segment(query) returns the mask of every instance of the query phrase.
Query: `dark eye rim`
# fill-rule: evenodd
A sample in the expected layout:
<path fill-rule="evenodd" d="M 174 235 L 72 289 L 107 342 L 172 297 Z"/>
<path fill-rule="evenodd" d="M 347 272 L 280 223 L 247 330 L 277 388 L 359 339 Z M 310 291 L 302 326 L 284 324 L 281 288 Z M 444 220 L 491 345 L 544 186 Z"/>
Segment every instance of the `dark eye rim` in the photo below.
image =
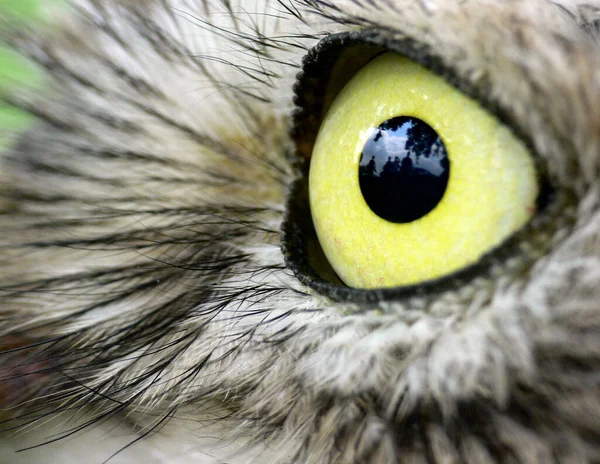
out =
<path fill-rule="evenodd" d="M 296 152 L 292 160 L 298 172 L 298 178 L 289 189 L 286 207 L 286 213 L 282 226 L 281 245 L 286 265 L 303 284 L 334 301 L 366 304 L 398 300 L 413 297 L 430 297 L 464 286 L 478 277 L 491 277 L 495 269 L 505 269 L 510 258 L 521 257 L 517 262 L 521 265 L 534 260 L 518 250 L 532 248 L 525 246 L 537 230 L 546 229 L 563 205 L 571 203 L 567 197 L 557 199 L 554 190 L 547 181 L 544 166 L 535 154 L 531 140 L 519 128 L 510 115 L 491 99 L 490 83 L 481 79 L 475 87 L 459 77 L 455 70 L 445 65 L 442 59 L 427 46 L 410 38 L 394 32 L 369 28 L 361 31 L 333 34 L 320 41 L 304 58 L 302 71 L 298 75 L 294 88 L 296 109 L 293 114 L 293 122 L 290 134 L 296 145 Z M 308 204 L 308 168 L 313 145 L 326 109 L 326 94 L 331 93 L 331 75 L 341 56 L 354 47 L 361 47 L 361 59 L 356 61 L 355 72 L 380 53 L 393 51 L 410 58 L 444 79 L 460 91 L 474 99 L 515 133 L 526 145 L 534 157 L 539 179 L 540 192 L 537 203 L 537 213 L 531 221 L 501 244 L 482 256 L 479 261 L 444 277 L 408 286 L 377 289 L 353 288 L 327 281 L 310 265 L 308 255 L 308 242 L 316 237 Z M 349 73 L 338 87 L 338 92 L 353 74 Z"/>
<path fill-rule="evenodd" d="M 339 284 L 332 283 L 322 278 L 310 264 L 308 257 L 308 241 L 316 237 L 308 204 L 308 184 L 306 175 L 295 180 L 290 189 L 284 220 L 282 224 L 281 245 L 286 265 L 301 282 L 318 293 L 335 301 L 368 304 L 397 300 L 414 297 L 433 297 L 442 293 L 465 286 L 478 277 L 492 277 L 494 269 L 508 270 L 507 262 L 516 256 L 523 258 L 512 263 L 512 267 L 522 267 L 534 259 L 526 254 L 530 250 L 536 250 L 540 247 L 520 246 L 530 242 L 534 231 L 542 229 L 547 229 L 564 205 L 570 203 L 567 198 L 547 199 L 552 206 L 551 214 L 540 215 L 497 247 L 482 256 L 479 261 L 456 272 L 443 277 L 407 286 L 376 289 L 368 289 L 354 288 Z M 552 192 L 548 189 L 544 195 L 551 196 Z"/>

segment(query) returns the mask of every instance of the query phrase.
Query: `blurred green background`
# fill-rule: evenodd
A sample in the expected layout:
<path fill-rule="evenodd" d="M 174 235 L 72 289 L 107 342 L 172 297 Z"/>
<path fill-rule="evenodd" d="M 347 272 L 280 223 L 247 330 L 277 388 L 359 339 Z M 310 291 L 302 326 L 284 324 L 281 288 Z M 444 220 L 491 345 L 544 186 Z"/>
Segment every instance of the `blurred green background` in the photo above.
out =
<path fill-rule="evenodd" d="M 19 86 L 28 86 L 35 85 L 38 81 L 38 76 L 34 67 L 3 45 L 0 45 L 0 93 L 6 93 Z M 0 34 L 3 35 L 11 31 L 32 23 L 41 18 L 41 0 L 0 0 Z M 30 122 L 30 117 L 22 112 L 7 105 L 0 100 L 0 150 L 10 143 L 10 134 L 17 130 L 23 129 Z"/>

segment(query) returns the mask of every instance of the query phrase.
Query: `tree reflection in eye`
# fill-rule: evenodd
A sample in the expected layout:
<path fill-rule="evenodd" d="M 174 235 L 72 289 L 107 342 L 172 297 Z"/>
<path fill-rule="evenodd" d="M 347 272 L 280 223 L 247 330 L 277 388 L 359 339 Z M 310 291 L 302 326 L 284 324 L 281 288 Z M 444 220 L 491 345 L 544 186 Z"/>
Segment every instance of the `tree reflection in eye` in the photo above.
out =
<path fill-rule="evenodd" d="M 423 121 L 415 117 L 400 116 L 389 119 L 376 128 L 363 148 L 359 168 L 359 180 L 361 191 L 366 202 L 373 212 L 385 220 L 396 223 L 406 223 L 414 221 L 428 214 L 434 209 L 444 196 L 449 178 L 450 164 L 444 143 L 436 131 Z"/>

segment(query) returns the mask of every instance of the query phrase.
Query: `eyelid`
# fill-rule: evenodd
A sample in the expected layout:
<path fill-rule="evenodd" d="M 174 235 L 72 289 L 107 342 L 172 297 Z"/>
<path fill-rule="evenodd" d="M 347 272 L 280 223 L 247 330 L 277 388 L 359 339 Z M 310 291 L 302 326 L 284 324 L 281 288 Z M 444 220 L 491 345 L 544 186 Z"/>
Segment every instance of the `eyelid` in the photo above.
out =
<path fill-rule="evenodd" d="M 355 73 L 380 54 L 391 51 L 409 58 L 435 74 L 439 75 L 447 82 L 467 96 L 472 98 L 512 130 L 519 139 L 534 153 L 532 141 L 528 134 L 522 131 L 509 112 L 492 99 L 493 92 L 488 81 L 481 78 L 476 86 L 462 78 L 455 69 L 444 62 L 443 58 L 427 45 L 407 37 L 374 28 L 367 28 L 361 31 L 332 34 L 324 39 L 308 52 L 303 61 L 303 68 L 294 87 L 296 111 L 294 112 L 291 136 L 297 147 L 296 153 L 301 159 L 308 160 L 321 122 L 329 106 L 336 96 Z"/>

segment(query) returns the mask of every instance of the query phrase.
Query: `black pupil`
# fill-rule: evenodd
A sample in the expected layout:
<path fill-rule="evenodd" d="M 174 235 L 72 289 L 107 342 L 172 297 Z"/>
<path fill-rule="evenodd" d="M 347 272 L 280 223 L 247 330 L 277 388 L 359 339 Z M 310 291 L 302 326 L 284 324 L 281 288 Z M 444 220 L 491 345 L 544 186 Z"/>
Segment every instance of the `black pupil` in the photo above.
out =
<path fill-rule="evenodd" d="M 364 199 L 373 212 L 385 220 L 396 223 L 406 223 L 414 221 L 426 215 L 434 209 L 441 200 L 446 190 L 449 175 L 450 165 L 445 146 L 436 131 L 423 121 L 417 118 L 401 116 L 390 119 L 384 122 L 376 129 L 364 146 L 359 168 L 359 182 Z"/>

